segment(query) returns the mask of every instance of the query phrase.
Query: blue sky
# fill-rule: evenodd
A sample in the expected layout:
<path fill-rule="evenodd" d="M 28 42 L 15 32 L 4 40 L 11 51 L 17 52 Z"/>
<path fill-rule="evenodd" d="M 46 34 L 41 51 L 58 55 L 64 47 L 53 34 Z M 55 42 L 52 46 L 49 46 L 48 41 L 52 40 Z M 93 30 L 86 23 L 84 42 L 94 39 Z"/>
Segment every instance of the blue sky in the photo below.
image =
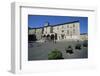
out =
<path fill-rule="evenodd" d="M 79 20 L 80 24 L 80 32 L 83 33 L 88 33 L 88 17 L 82 17 L 68 16 L 52 16 L 48 15 L 50 16 L 44 15 L 28 15 L 28 26 L 32 28 L 43 27 L 46 22 L 49 22 L 50 25 L 53 25 L 62 23 L 71 22 Z"/>

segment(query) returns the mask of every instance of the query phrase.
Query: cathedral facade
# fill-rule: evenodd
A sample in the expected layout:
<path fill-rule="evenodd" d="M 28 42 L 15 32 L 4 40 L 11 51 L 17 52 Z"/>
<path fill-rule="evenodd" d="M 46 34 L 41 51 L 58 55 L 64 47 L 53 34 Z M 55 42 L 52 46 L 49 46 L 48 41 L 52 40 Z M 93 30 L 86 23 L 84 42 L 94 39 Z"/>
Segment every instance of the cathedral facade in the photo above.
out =
<path fill-rule="evenodd" d="M 46 24 L 42 27 L 34 28 L 29 29 L 28 33 L 30 34 L 28 35 L 35 35 L 37 40 L 46 39 L 50 39 L 48 40 L 52 39 L 59 40 L 74 39 L 79 40 L 80 38 L 80 22 L 78 21 L 72 21 L 74 22 L 60 23 L 62 24 L 51 25 L 48 23 L 44 23 Z"/>

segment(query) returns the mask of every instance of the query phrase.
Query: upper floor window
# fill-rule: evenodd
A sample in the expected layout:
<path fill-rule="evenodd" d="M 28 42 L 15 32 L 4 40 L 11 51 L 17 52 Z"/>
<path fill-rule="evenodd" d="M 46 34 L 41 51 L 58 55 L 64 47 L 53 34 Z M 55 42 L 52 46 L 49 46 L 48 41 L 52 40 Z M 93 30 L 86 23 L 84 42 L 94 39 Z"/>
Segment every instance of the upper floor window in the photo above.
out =
<path fill-rule="evenodd" d="M 67 28 L 69 28 L 69 25 L 67 25 Z"/>
<path fill-rule="evenodd" d="M 75 27 L 75 24 L 73 24 L 73 27 Z"/>
<path fill-rule="evenodd" d="M 63 24 L 62 27 L 63 28 L 64 28 Z"/>
<path fill-rule="evenodd" d="M 73 34 L 75 34 L 75 29 L 73 29 Z"/>
<path fill-rule="evenodd" d="M 64 30 L 61 31 L 64 32 Z"/>
<path fill-rule="evenodd" d="M 57 30 L 59 30 L 59 27 L 57 27 Z"/>
<path fill-rule="evenodd" d="M 67 34 L 69 34 L 69 30 L 67 30 Z"/>
<path fill-rule="evenodd" d="M 69 27 L 72 28 L 72 26 Z"/>

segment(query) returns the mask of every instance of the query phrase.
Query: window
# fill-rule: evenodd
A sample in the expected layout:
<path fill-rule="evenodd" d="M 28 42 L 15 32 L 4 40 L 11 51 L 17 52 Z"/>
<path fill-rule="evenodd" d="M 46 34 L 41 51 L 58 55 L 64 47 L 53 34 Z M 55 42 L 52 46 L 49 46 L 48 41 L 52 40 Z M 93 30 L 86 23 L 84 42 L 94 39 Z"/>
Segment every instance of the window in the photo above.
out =
<path fill-rule="evenodd" d="M 64 30 L 61 31 L 64 32 Z"/>
<path fill-rule="evenodd" d="M 73 27 L 75 27 L 75 24 L 73 24 Z"/>
<path fill-rule="evenodd" d="M 57 30 L 59 30 L 59 27 L 57 27 Z"/>
<path fill-rule="evenodd" d="M 70 28 L 72 28 L 71 25 Z"/>
<path fill-rule="evenodd" d="M 73 29 L 73 34 L 75 34 L 75 29 Z"/>
<path fill-rule="evenodd" d="M 69 25 L 67 25 L 67 28 L 69 28 Z"/>
<path fill-rule="evenodd" d="M 50 28 L 50 33 L 53 33 L 53 27 Z"/>
<path fill-rule="evenodd" d="M 70 35 L 72 38 L 72 31 L 70 31 Z"/>
<path fill-rule="evenodd" d="M 69 35 L 69 30 L 67 30 L 67 34 Z"/>
<path fill-rule="evenodd" d="M 63 24 L 62 27 L 63 28 L 64 28 Z"/>

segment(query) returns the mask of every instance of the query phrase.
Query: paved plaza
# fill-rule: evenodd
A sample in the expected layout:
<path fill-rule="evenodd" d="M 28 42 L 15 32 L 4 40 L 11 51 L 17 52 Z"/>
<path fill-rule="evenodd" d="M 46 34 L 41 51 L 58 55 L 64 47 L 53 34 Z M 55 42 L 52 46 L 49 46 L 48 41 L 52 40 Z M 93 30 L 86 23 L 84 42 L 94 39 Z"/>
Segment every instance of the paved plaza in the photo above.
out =
<path fill-rule="evenodd" d="M 63 58 L 66 59 L 72 59 L 87 58 L 88 56 L 88 48 L 87 47 L 83 47 L 82 44 L 84 42 L 80 41 L 79 42 L 72 40 L 67 40 L 69 41 L 65 40 L 60 40 L 62 41 L 56 41 L 56 43 L 55 43 L 52 41 L 45 41 L 47 42 L 40 41 L 29 43 L 28 44 L 28 60 L 48 60 L 48 54 L 55 49 L 57 49 L 62 52 Z M 70 45 L 73 49 L 73 53 L 72 54 L 68 53 L 67 54 L 65 48 L 66 48 Z M 81 44 L 81 48 L 83 49 L 77 50 L 79 49 L 75 49 L 75 47 L 77 43 Z"/>

